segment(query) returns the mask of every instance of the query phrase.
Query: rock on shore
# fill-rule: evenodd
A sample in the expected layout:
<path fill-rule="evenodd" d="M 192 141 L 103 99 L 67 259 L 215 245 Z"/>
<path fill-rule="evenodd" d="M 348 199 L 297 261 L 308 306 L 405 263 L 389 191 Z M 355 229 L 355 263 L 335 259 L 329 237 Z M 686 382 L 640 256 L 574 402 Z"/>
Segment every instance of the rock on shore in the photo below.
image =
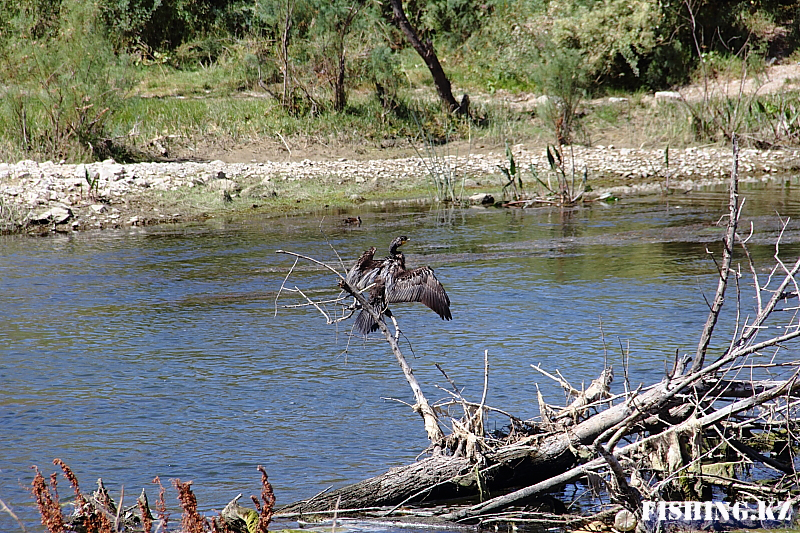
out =
<path fill-rule="evenodd" d="M 71 230 L 110 227 L 179 220 L 182 213 L 158 214 L 138 212 L 135 200 L 145 193 L 198 187 L 221 192 L 228 198 L 241 193 L 247 183 L 246 193 L 271 182 L 326 179 L 329 183 L 374 185 L 378 178 L 389 187 L 400 182 L 426 180 L 431 162 L 416 157 L 397 159 L 245 163 L 225 163 L 221 161 L 119 164 L 112 160 L 88 164 L 61 164 L 27 160 L 16 163 L 0 163 L 0 223 L 37 224 Z M 585 169 L 595 194 L 610 192 L 618 197 L 659 192 L 668 176 L 671 188 L 686 190 L 718 183 L 728 178 L 733 155 L 729 149 L 710 147 L 669 150 L 668 167 L 664 150 L 640 150 L 598 146 L 590 148 L 564 148 L 568 174 L 574 161 L 577 176 L 582 177 Z M 458 178 L 469 176 L 467 186 L 471 193 L 497 190 L 500 182 L 498 165 L 506 166 L 505 154 L 499 153 L 473 154 L 456 159 L 450 156 L 437 162 L 448 166 Z M 742 180 L 760 180 L 780 176 L 800 168 L 800 150 L 763 151 L 746 149 L 740 152 L 740 176 Z M 511 148 L 518 166 L 527 174 L 531 164 L 540 176 L 545 176 L 549 169 L 546 155 L 542 149 L 530 150 L 521 145 Z M 276 195 L 274 188 L 261 196 Z"/>

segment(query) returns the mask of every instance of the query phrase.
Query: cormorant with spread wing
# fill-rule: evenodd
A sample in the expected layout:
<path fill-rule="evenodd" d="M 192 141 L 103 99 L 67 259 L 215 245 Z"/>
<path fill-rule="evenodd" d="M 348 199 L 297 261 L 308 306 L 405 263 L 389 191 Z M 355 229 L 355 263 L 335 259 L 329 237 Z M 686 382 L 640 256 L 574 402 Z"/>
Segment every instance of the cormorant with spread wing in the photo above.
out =
<path fill-rule="evenodd" d="M 389 303 L 412 302 L 420 302 L 434 311 L 444 320 L 451 320 L 450 300 L 444 288 L 435 276 L 432 268 L 425 266 L 407 270 L 404 254 L 397 249 L 409 240 L 405 235 L 394 239 L 390 245 L 389 254 L 384 260 L 374 260 L 376 248 L 372 247 L 364 252 L 347 274 L 346 280 L 353 289 L 362 290 L 372 285 L 367 302 L 383 315 L 392 316 L 387 307 Z M 355 320 L 355 328 L 360 334 L 365 335 L 378 329 L 378 323 L 363 309 Z"/>

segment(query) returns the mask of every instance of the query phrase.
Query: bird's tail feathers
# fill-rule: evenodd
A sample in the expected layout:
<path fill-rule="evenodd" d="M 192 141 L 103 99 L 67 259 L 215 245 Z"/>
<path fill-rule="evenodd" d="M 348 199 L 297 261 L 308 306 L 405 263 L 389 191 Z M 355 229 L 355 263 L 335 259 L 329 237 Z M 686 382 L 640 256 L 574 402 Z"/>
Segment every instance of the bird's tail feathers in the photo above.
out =
<path fill-rule="evenodd" d="M 370 314 L 364 310 L 362 310 L 357 317 L 354 324 L 354 328 L 360 335 L 366 336 L 370 333 L 378 330 L 378 324 Z"/>

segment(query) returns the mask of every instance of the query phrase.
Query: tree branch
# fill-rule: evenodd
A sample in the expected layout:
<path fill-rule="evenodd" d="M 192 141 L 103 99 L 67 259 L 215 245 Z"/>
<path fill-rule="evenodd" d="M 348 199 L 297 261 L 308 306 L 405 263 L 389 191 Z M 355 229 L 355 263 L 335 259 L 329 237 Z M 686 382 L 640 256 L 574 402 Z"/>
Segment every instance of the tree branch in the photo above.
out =
<path fill-rule="evenodd" d="M 738 221 L 740 214 L 738 198 L 738 158 L 739 154 L 738 141 L 734 133 L 732 141 L 733 147 L 733 156 L 729 192 L 729 217 L 726 234 L 723 243 L 723 257 L 719 272 L 719 277 L 717 291 L 708 316 L 700 339 L 691 371 L 694 372 L 702 368 L 709 343 L 720 312 L 723 305 L 732 258 L 732 252 Z"/>

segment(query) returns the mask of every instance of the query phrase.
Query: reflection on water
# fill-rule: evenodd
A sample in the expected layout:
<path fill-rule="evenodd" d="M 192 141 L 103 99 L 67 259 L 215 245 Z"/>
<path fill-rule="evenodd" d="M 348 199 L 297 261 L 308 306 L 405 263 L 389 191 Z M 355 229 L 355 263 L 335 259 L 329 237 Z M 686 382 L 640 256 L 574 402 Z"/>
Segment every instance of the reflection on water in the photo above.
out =
<path fill-rule="evenodd" d="M 30 483 L 32 463 L 49 472 L 55 456 L 70 464 L 87 490 L 101 476 L 116 495 L 123 484 L 129 496 L 151 486 L 152 477 L 191 479 L 203 509 L 220 508 L 238 493 L 258 494 L 258 463 L 266 466 L 281 504 L 309 496 L 327 487 L 361 479 L 413 459 L 427 445 L 421 421 L 403 405 L 384 398 L 411 400 L 410 392 L 385 345 L 375 339 L 347 341 L 348 325 L 329 327 L 312 309 L 275 309 L 274 298 L 293 260 L 273 252 L 280 247 L 336 263 L 335 247 L 347 265 L 371 244 L 383 251 L 394 235 L 409 234 L 408 264 L 431 264 L 451 296 L 454 321 L 443 322 L 421 305 L 396 307 L 416 373 L 432 400 L 441 395 L 432 385 L 443 381 L 433 365 L 438 362 L 473 398 L 481 395 L 483 349 L 489 350 L 491 370 L 489 403 L 524 417 L 536 416 L 535 382 L 551 403 L 560 403 L 563 393 L 528 367 L 538 363 L 579 383 L 596 377 L 606 356 L 619 368 L 621 350 L 631 350 L 630 379 L 635 383 L 658 379 L 676 350 L 692 351 L 707 313 L 703 297 L 714 293 L 715 280 L 707 249 L 719 251 L 720 228 L 713 226 L 725 208 L 725 195 L 711 192 L 669 197 L 669 204 L 642 200 L 572 209 L 489 210 L 479 209 L 360 212 L 364 225 L 345 228 L 338 215 L 208 223 L 45 238 L 3 238 L 0 242 L 0 383 L 0 427 L 2 431 L 0 494 L 31 527 L 38 523 L 22 485 Z M 767 243 L 781 226 L 773 211 L 795 216 L 800 210 L 794 190 L 748 191 L 747 212 L 765 232 L 753 236 L 751 251 L 758 265 L 766 265 L 774 250 Z M 316 295 L 336 294 L 335 280 L 319 269 L 300 264 L 290 281 Z M 0 531 L 18 529 L 6 515 L 0 515 Z M 783 251 L 789 255 L 798 248 L 787 244 Z M 786 239 L 797 240 L 791 225 Z"/>

